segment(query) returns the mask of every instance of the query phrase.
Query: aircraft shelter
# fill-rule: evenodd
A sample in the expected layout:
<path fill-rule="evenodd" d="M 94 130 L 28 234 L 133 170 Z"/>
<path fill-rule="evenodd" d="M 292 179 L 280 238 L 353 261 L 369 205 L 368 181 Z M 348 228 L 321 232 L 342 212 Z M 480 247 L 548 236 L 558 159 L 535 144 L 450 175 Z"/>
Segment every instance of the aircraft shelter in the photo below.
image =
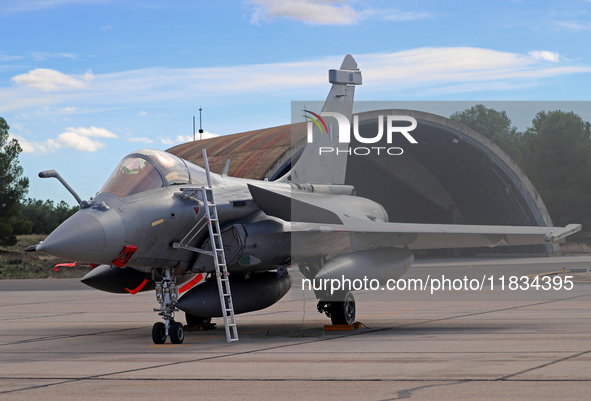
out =
<path fill-rule="evenodd" d="M 350 148 L 375 146 L 403 148 L 404 153 L 398 157 L 385 153 L 349 156 L 345 183 L 355 186 L 358 195 L 375 200 L 384 206 L 392 222 L 459 224 L 551 226 L 552 221 L 540 196 L 528 178 L 508 155 L 486 137 L 459 122 L 434 114 L 413 110 L 377 110 L 359 113 L 359 130 L 362 137 L 376 136 L 378 115 L 403 115 L 415 117 L 418 124 L 412 135 L 420 143 L 411 144 L 401 136 L 393 138 L 393 144 L 379 143 L 370 145 L 351 142 Z M 202 165 L 201 149 L 206 147 L 212 172 L 222 172 L 227 159 L 231 160 L 229 175 L 247 178 L 275 180 L 289 171 L 291 164 L 296 161 L 306 143 L 306 124 L 300 123 L 217 137 L 178 145 L 167 151 L 198 165 Z M 537 245 L 532 246 L 485 248 L 445 251 L 428 251 L 432 255 L 535 254 L 548 254 L 559 251 L 558 245 Z"/>

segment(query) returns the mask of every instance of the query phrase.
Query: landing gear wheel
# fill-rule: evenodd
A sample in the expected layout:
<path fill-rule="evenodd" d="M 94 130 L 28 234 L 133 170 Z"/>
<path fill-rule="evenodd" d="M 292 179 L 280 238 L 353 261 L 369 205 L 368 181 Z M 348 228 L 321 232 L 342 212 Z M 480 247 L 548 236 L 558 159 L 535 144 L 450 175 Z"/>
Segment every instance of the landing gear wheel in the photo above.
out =
<path fill-rule="evenodd" d="M 331 301 L 329 306 L 330 310 L 330 314 L 331 320 L 333 325 L 342 324 L 346 324 L 351 325 L 355 323 L 355 314 L 356 310 L 355 305 L 355 301 L 353 295 L 349 292 L 347 292 L 344 298 L 344 301 Z"/>
<path fill-rule="evenodd" d="M 171 341 L 174 344 L 182 344 L 184 339 L 184 329 L 182 323 L 178 322 L 172 322 L 172 323 L 169 329 L 169 333 Z"/>
<path fill-rule="evenodd" d="M 185 313 L 186 320 L 187 324 L 187 326 L 191 327 L 195 327 L 200 326 L 203 328 L 209 326 L 211 323 L 211 317 L 202 317 Z"/>
<path fill-rule="evenodd" d="M 164 344 L 166 340 L 166 333 L 165 324 L 161 322 L 158 322 L 153 325 L 152 334 L 152 338 L 154 343 L 157 344 Z"/>

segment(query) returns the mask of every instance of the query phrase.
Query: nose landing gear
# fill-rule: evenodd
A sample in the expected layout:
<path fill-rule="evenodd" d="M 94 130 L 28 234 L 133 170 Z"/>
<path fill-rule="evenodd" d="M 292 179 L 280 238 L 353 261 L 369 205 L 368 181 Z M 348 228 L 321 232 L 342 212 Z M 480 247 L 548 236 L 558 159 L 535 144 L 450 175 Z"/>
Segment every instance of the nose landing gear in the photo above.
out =
<path fill-rule="evenodd" d="M 173 268 L 166 268 L 161 271 L 162 280 L 155 282 L 156 298 L 161 307 L 153 309 L 165 321 L 155 323 L 152 329 L 152 339 L 155 344 L 164 344 L 168 336 L 173 344 L 181 344 L 184 340 L 184 328 L 182 323 L 174 321 L 175 312 L 180 311 L 176 307 L 176 303 L 178 299 L 178 289 L 176 286 L 176 277 L 173 277 Z"/>

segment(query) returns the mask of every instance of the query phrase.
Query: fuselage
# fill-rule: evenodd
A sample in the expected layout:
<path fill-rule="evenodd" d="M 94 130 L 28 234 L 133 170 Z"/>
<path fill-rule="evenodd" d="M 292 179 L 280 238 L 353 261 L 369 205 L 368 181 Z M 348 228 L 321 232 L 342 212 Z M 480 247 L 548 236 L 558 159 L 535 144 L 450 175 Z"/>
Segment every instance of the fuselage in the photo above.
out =
<path fill-rule="evenodd" d="M 183 249 L 174 249 L 171 244 L 182 240 L 197 223 L 205 224 L 203 203 L 197 199 L 184 197 L 182 192 L 207 186 L 204 170 L 168 153 L 152 150 L 142 150 L 125 157 L 100 192 L 92 201 L 89 207 L 80 210 L 61 225 L 39 246 L 38 250 L 67 259 L 96 264 L 112 264 L 115 260 L 128 266 L 144 268 L 179 267 L 182 271 L 205 272 L 213 270 L 212 258 Z M 263 213 L 254 201 L 247 185 L 254 185 L 274 192 L 310 196 L 320 204 L 327 204 L 343 221 L 372 218 L 387 222 L 387 215 L 380 205 L 370 200 L 350 195 L 332 194 L 342 192 L 337 186 L 295 184 L 236 178 L 211 173 L 211 177 L 230 271 L 251 271 L 275 269 L 279 265 L 299 262 L 292 259 L 289 222 Z M 207 248 L 209 230 L 203 229 L 191 239 L 191 246 Z M 348 250 L 335 249 L 335 255 Z"/>

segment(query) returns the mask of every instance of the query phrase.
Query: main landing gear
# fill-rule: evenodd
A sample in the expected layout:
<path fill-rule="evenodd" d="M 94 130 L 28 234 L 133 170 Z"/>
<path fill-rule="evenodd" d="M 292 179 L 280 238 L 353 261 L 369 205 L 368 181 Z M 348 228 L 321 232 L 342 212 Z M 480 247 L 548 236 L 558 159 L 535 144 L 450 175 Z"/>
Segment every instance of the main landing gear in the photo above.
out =
<path fill-rule="evenodd" d="M 352 325 L 355 323 L 355 318 L 356 310 L 354 296 L 350 291 L 345 293 L 337 294 L 331 296 L 330 301 L 319 301 L 317 305 L 318 312 L 327 314 L 326 315 L 330 318 L 333 325 L 339 325 L 343 324 Z"/>
<path fill-rule="evenodd" d="M 354 295 L 349 291 L 339 291 L 334 293 L 330 293 L 323 291 L 315 291 L 315 297 L 320 300 L 317 305 L 317 312 L 324 313 L 330 318 L 333 325 L 353 325 L 355 322 L 356 309 Z M 325 264 L 325 257 L 317 260 L 298 265 L 301 272 L 307 279 L 313 280 Z"/>
<path fill-rule="evenodd" d="M 160 308 L 153 308 L 160 315 L 164 321 L 155 323 L 152 329 L 152 339 L 155 344 L 164 344 L 168 335 L 173 344 L 181 344 L 184 339 L 184 328 L 182 323 L 174 321 L 175 312 L 180 311 L 175 306 L 178 299 L 178 290 L 176 286 L 176 277 L 173 277 L 173 268 L 165 268 L 160 272 L 162 277 L 161 281 L 156 281 L 155 286 L 157 302 L 160 304 Z"/>

